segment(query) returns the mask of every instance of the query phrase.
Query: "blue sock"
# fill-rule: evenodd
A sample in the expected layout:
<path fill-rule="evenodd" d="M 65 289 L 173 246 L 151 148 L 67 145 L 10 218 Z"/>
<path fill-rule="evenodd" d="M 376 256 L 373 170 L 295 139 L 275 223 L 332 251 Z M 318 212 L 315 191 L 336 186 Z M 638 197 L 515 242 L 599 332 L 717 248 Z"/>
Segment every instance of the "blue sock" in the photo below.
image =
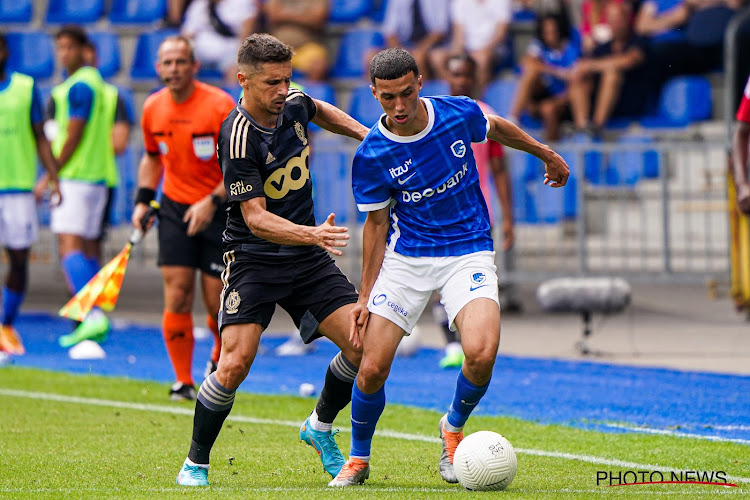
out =
<path fill-rule="evenodd" d="M 3 312 L 2 325 L 12 325 L 17 315 L 24 298 L 24 293 L 20 293 L 9 289 L 3 285 L 2 292 L 2 300 Z"/>
<path fill-rule="evenodd" d="M 88 266 L 89 272 L 90 273 L 92 277 L 100 270 L 99 261 L 97 257 L 86 257 L 86 261 Z"/>
<path fill-rule="evenodd" d="M 489 380 L 484 386 L 476 386 L 466 378 L 461 369 L 458 376 L 454 397 L 447 415 L 447 419 L 449 424 L 457 428 L 462 428 L 465 424 L 473 410 L 487 391 L 489 384 Z"/>
<path fill-rule="evenodd" d="M 384 387 L 372 394 L 365 394 L 359 390 L 355 382 L 352 392 L 352 407 L 351 414 L 352 432 L 350 457 L 368 458 L 370 455 L 372 438 L 374 434 L 377 423 L 384 409 L 386 401 Z"/>
<path fill-rule="evenodd" d="M 62 259 L 62 267 L 67 279 L 69 287 L 73 293 L 77 293 L 80 289 L 84 287 L 90 279 L 95 273 L 91 273 L 91 268 L 83 252 L 79 251 L 74 251 L 65 255 Z"/>

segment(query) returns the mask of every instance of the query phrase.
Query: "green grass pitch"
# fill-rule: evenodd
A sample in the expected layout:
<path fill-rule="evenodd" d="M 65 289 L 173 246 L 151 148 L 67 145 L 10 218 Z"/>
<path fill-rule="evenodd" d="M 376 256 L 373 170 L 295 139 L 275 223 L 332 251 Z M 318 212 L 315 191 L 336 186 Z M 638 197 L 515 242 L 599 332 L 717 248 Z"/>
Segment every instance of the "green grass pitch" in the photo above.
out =
<path fill-rule="evenodd" d="M 750 498 L 750 447 L 741 444 L 641 434 L 600 433 L 503 417 L 472 417 L 464 431 L 493 430 L 507 436 L 518 452 L 518 475 L 505 492 L 477 493 L 441 481 L 437 468 L 440 447 L 437 435 L 438 413 L 409 407 L 387 405 L 373 443 L 370 480 L 364 486 L 334 491 L 325 487 L 329 479 L 313 450 L 298 442 L 298 426 L 314 406 L 314 398 L 260 396 L 241 392 L 213 450 L 208 490 L 178 487 L 174 480 L 188 449 L 192 425 L 192 404 L 169 403 L 165 384 L 106 377 L 74 375 L 13 367 L 0 368 L 0 498 L 248 498 L 328 498 L 345 499 L 462 498 L 485 497 L 546 499 L 607 497 L 630 498 Z M 597 471 L 655 470 L 722 470 L 738 488 L 705 485 L 597 486 Z M 348 407 L 334 425 L 340 429 L 339 442 L 345 455 L 349 447 Z"/>

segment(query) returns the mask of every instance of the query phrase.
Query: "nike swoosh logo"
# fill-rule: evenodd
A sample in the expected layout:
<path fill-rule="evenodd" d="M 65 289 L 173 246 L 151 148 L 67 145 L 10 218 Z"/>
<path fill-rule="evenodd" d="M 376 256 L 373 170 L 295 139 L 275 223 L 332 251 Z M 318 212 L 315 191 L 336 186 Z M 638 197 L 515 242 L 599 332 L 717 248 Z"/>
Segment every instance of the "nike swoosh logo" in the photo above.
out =
<path fill-rule="evenodd" d="M 470 291 L 474 291 L 478 289 L 489 285 L 485 284 L 484 284 L 474 287 L 470 287 Z"/>
<path fill-rule="evenodd" d="M 401 185 L 402 185 L 415 175 L 416 175 L 416 172 L 415 172 L 403 179 L 397 179 L 398 184 Z"/>

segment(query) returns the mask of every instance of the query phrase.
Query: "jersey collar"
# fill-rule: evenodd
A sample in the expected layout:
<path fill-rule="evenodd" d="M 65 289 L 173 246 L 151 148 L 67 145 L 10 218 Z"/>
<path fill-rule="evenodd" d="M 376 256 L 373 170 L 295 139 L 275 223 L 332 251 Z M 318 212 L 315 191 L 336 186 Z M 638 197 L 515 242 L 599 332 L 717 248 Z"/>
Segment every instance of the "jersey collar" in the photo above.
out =
<path fill-rule="evenodd" d="M 427 135 L 432 129 L 434 125 L 435 118 L 433 106 L 431 100 L 426 98 L 420 98 L 425 105 L 426 110 L 428 114 L 428 123 L 426 127 L 417 134 L 409 136 L 401 136 L 394 134 L 387 129 L 383 122 L 386 116 L 384 113 L 378 121 L 379 131 L 388 139 L 395 142 L 402 143 L 411 143 L 419 141 Z"/>
<path fill-rule="evenodd" d="M 273 134 L 281 124 L 283 119 L 283 113 L 278 116 L 276 128 L 271 128 L 265 127 L 257 123 L 242 106 L 242 102 L 243 98 L 241 97 L 238 102 L 237 107 L 238 112 L 242 114 L 251 124 L 255 128 L 262 133 Z"/>

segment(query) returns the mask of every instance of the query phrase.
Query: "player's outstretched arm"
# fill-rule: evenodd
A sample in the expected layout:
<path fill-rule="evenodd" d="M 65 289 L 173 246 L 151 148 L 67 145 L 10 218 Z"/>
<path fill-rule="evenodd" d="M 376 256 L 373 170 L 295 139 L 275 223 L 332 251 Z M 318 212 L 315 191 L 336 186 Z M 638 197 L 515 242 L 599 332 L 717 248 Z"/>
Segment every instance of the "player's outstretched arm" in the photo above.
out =
<path fill-rule="evenodd" d="M 324 101 L 313 99 L 315 103 L 317 110 L 312 122 L 325 129 L 336 134 L 343 135 L 354 138 L 360 141 L 364 139 L 369 130 L 346 113 L 340 109 Z"/>
<path fill-rule="evenodd" d="M 537 141 L 513 123 L 495 115 L 487 115 L 490 124 L 490 128 L 487 134 L 488 139 L 498 142 L 509 147 L 527 152 L 541 159 L 545 164 L 545 178 L 544 182 L 552 187 L 561 187 L 565 185 L 569 176 L 569 168 L 564 159 L 548 146 Z"/>
<path fill-rule="evenodd" d="M 356 348 L 362 345 L 362 336 L 365 330 L 369 314 L 367 308 L 367 304 L 370 294 L 381 269 L 384 257 L 390 218 L 390 206 L 379 210 L 369 212 L 363 228 L 363 238 L 362 242 L 363 256 L 363 262 L 359 300 L 351 314 L 350 341 Z"/>
<path fill-rule="evenodd" d="M 284 218 L 270 212 L 266 208 L 266 200 L 263 196 L 240 202 L 240 206 L 245 223 L 255 236 L 278 244 L 299 246 L 310 245 L 318 246 L 335 255 L 344 254 L 337 248 L 346 247 L 349 236 L 347 227 L 335 226 L 334 213 L 330 214 L 324 223 L 317 226 L 298 225 Z"/>

